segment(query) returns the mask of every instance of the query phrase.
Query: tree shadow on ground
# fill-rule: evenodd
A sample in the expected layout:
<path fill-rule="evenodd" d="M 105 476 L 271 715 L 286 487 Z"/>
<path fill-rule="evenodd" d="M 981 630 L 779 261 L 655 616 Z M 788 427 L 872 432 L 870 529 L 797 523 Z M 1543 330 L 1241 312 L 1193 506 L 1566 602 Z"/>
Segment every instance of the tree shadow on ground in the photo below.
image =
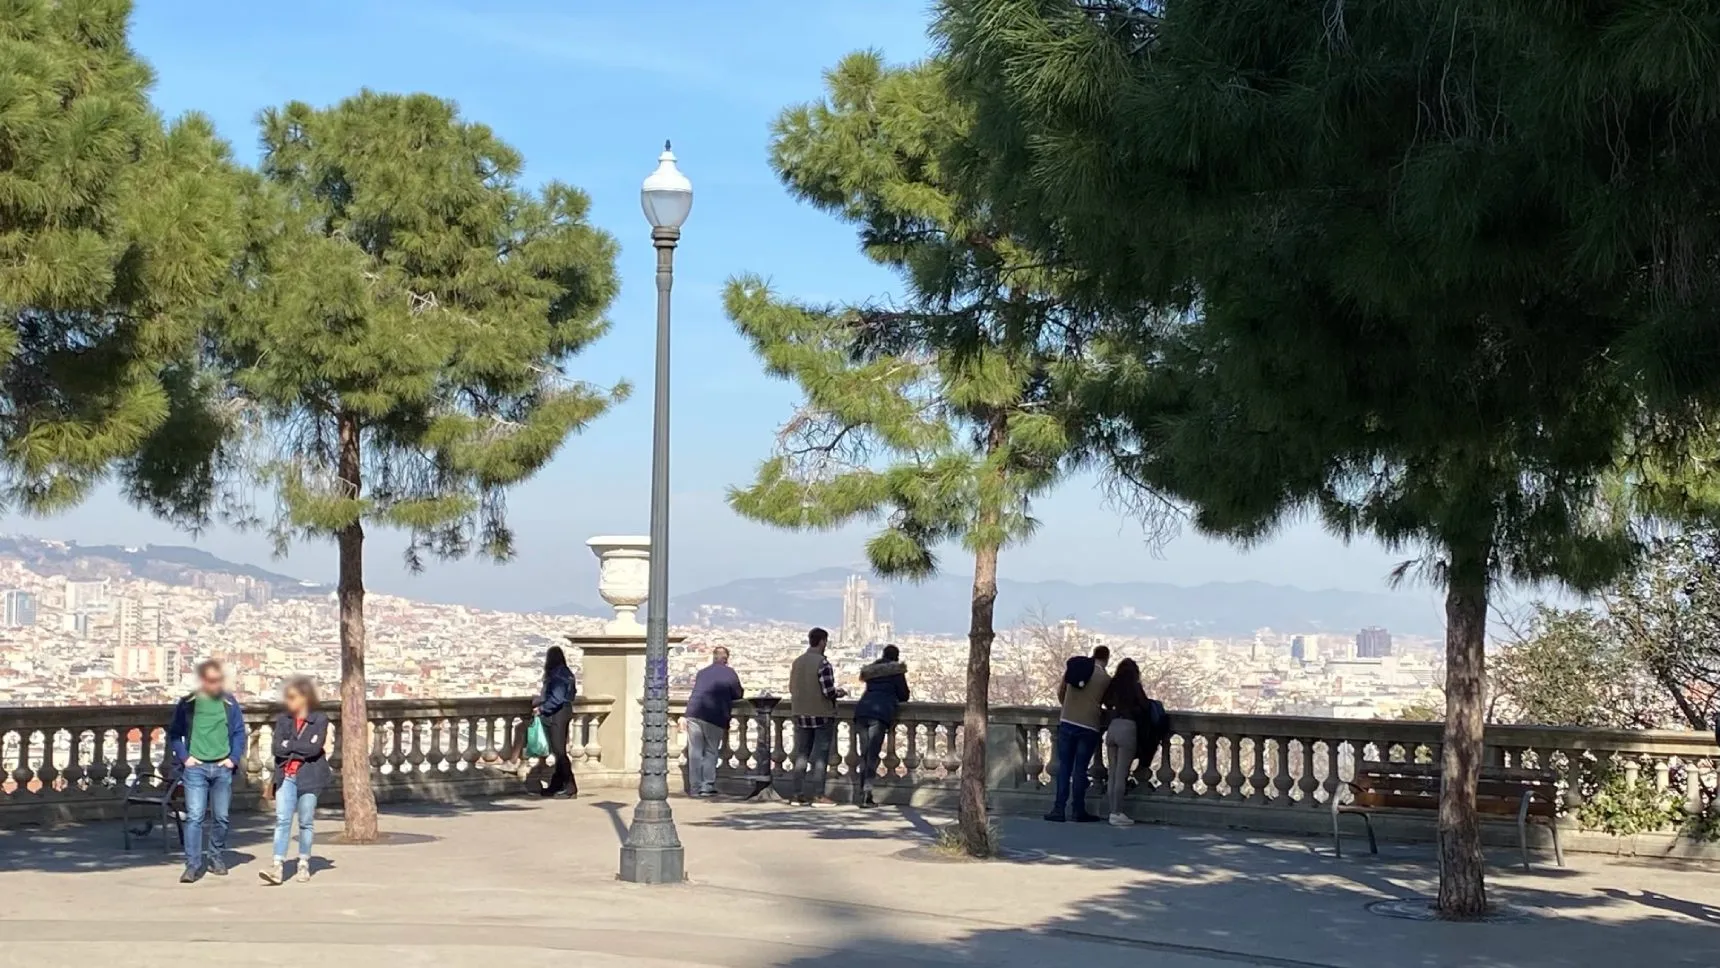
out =
<path fill-rule="evenodd" d="M 125 850 L 121 819 L 85 821 L 45 827 L 27 826 L 0 829 L 0 873 L 31 871 L 67 874 L 184 865 L 184 852 L 170 823 L 166 830 L 168 849 L 163 849 L 163 827 L 156 821 L 145 836 L 133 835 L 131 850 Z M 435 840 L 422 834 L 389 836 L 389 816 L 450 817 L 472 814 L 502 814 L 532 810 L 533 798 L 521 795 L 510 798 L 441 802 L 385 803 L 379 806 L 384 840 L 376 846 L 405 846 Z M 241 809 L 237 802 L 230 818 L 227 859 L 230 866 L 248 864 L 272 854 L 274 814 L 257 809 Z M 344 821 L 339 805 L 317 808 L 317 843 L 338 843 Z M 141 825 L 141 817 L 130 819 L 134 830 Z"/>
<path fill-rule="evenodd" d="M 1388 918 L 1367 909 L 1375 901 L 1432 894 L 1438 877 L 1426 845 L 1382 845 L 1381 855 L 1337 858 L 1307 839 L 1163 827 L 1099 828 L 1008 818 L 1000 826 L 1005 845 L 1030 860 L 970 862 L 964 871 L 942 865 L 938 877 L 958 882 L 937 911 L 859 900 L 889 895 L 888 885 L 916 879 L 916 864 L 891 853 L 837 868 L 824 865 L 772 872 L 784 902 L 829 925 L 832 950 L 777 963 L 792 968 L 941 964 L 1129 966 L 1266 965 L 1290 968 L 1550 968 L 1574 965 L 1620 965 L 1651 957 L 1658 968 L 1713 966 L 1720 907 L 1666 893 L 1631 894 L 1595 888 L 1593 872 L 1537 866 L 1530 874 L 1499 863 L 1490 872 L 1490 897 L 1518 916 L 1516 921 L 1487 923 L 1430 922 Z M 832 838 L 843 817 L 833 811 L 789 815 L 790 829 L 806 829 L 816 838 Z M 774 811 L 751 816 L 732 814 L 699 821 L 705 825 L 745 830 L 775 822 Z M 961 915 L 967 895 L 988 897 L 985 908 L 1019 910 L 1019 922 Z M 868 819 L 868 837 L 921 840 L 906 821 L 892 826 Z M 923 937 L 955 929 L 956 939 Z M 1020 904 L 1010 904 L 1010 892 L 1024 892 Z M 1515 853 L 1502 851 L 1493 860 L 1515 859 Z"/>

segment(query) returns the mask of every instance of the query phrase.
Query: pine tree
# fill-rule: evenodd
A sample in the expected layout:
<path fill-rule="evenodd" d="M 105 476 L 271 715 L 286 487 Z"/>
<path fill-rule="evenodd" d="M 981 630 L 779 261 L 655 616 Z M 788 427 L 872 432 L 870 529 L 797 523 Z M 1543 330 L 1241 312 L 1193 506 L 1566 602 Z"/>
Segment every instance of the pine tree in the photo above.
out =
<path fill-rule="evenodd" d="M 828 74 L 826 100 L 786 110 L 774 128 L 772 165 L 795 195 L 858 226 L 866 255 L 900 274 L 907 292 L 899 304 L 813 306 L 782 299 L 753 275 L 733 279 L 726 294 L 726 310 L 772 374 L 793 380 L 805 394 L 805 404 L 780 432 L 778 453 L 762 465 L 755 484 L 731 491 L 732 506 L 746 517 L 793 529 L 830 529 L 859 519 L 882 524 L 866 546 L 870 563 L 881 576 L 921 579 L 937 571 L 939 544 L 958 540 L 974 559 L 961 764 L 960 829 L 966 850 L 982 857 L 994 849 L 985 803 L 986 737 L 999 552 L 1032 534 L 1031 501 L 1059 482 L 1072 458 L 1056 377 L 1060 360 L 1040 349 L 1065 312 L 1046 271 L 993 220 L 970 216 L 944 177 L 943 161 L 967 120 L 945 93 L 937 64 L 888 70 L 874 53 L 851 54 Z"/>
<path fill-rule="evenodd" d="M 207 121 L 191 115 L 166 126 L 147 100 L 152 73 L 126 44 L 130 3 L 123 0 L 0 0 L 0 316 L 7 324 L 0 328 L 0 492 L 27 510 L 47 512 L 78 501 L 117 462 L 133 456 L 159 432 L 184 395 L 177 392 L 195 350 L 203 308 L 214 298 L 238 249 L 237 174 Z"/>
<path fill-rule="evenodd" d="M 1366 535 L 1417 552 L 1446 592 L 1448 683 L 1440 815 L 1440 911 L 1474 917 L 1487 907 L 1474 794 L 1481 754 L 1487 595 L 1501 581 L 1555 581 L 1590 591 L 1626 569 L 1639 547 L 1606 505 L 1608 480 L 1649 426 L 1681 419 L 1715 400 L 1712 360 L 1720 177 L 1712 163 L 1720 101 L 1713 97 L 1713 10 L 1675 3 L 1549 4 L 1534 2 L 1235 0 L 1070 3 L 1065 0 L 945 0 L 941 26 L 957 86 L 976 114 L 973 178 L 1027 237 L 1081 271 L 1101 304 L 1135 309 L 1156 324 L 1095 332 L 1083 399 L 1123 475 L 1190 500 L 1200 528 L 1246 542 L 1262 539 L 1289 516 L 1314 512 L 1343 537 Z"/>
<path fill-rule="evenodd" d="M 377 838 L 366 713 L 363 551 L 367 524 L 409 531 L 408 564 L 417 569 L 426 555 L 509 557 L 513 540 L 505 519 L 504 492 L 542 467 L 567 439 L 625 395 L 626 386 L 605 390 L 568 378 L 564 364 L 608 328 L 604 312 L 617 291 L 614 240 L 588 223 L 586 196 L 554 181 L 531 193 L 517 185 L 521 158 L 486 126 L 461 119 L 452 103 L 426 95 L 389 95 L 365 91 L 327 110 L 294 103 L 262 113 L 262 182 L 251 199 L 255 241 L 213 339 L 212 363 L 225 377 L 225 398 L 203 427 L 221 426 L 220 413 L 239 415 L 255 435 L 202 434 L 222 445 L 206 456 L 267 486 L 279 500 L 268 527 L 282 548 L 294 538 L 333 537 L 337 546 L 341 652 L 341 758 L 346 839 L 362 843 Z"/>

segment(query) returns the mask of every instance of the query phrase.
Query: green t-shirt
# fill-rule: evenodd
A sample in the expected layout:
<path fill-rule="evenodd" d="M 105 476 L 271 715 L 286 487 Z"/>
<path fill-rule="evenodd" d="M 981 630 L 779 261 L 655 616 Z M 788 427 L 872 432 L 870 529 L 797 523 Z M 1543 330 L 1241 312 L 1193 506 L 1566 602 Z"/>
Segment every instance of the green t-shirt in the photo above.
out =
<path fill-rule="evenodd" d="M 200 693 L 195 697 L 189 739 L 189 756 L 202 762 L 213 763 L 229 758 L 231 754 L 227 710 L 223 700 Z"/>

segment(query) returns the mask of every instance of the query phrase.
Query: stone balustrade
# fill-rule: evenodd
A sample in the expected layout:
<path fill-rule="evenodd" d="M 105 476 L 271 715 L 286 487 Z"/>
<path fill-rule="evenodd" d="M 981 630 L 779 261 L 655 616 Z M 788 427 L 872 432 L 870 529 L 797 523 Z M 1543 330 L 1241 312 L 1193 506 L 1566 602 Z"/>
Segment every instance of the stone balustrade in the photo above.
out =
<path fill-rule="evenodd" d="M 1173 713 L 1175 732 L 1161 753 L 1137 767 L 1128 809 L 1139 819 L 1299 833 L 1330 833 L 1329 804 L 1360 760 L 1436 762 L 1442 730 L 1438 723 Z M 1555 769 L 1562 777 L 1568 848 L 1716 856 L 1671 825 L 1621 838 L 1581 829 L 1594 812 L 1583 807 L 1605 784 L 1656 793 L 1711 829 L 1720 828 L 1720 752 L 1709 734 L 1492 725 L 1486 732 L 1490 764 Z M 164 732 L 171 706 L 0 707 L 0 825 L 112 816 L 130 782 L 152 783 L 166 751 Z M 375 701 L 369 704 L 371 764 L 381 800 L 464 799 L 519 792 L 523 774 L 539 765 L 520 756 L 530 699 Z M 885 742 L 875 792 L 883 803 L 953 806 L 960 767 L 962 708 L 956 704 L 906 703 Z M 1049 803 L 1057 713 L 1051 708 L 993 707 L 988 732 L 988 789 L 995 810 L 1022 813 L 1042 812 Z M 783 699 L 763 724 L 749 701 L 736 704 L 720 756 L 719 778 L 731 792 L 742 792 L 766 768 L 783 784 L 793 755 L 792 705 Z M 608 698 L 577 700 L 568 748 L 582 787 L 635 786 L 639 751 L 605 747 L 603 737 L 638 733 L 607 728 L 620 703 Z M 247 706 L 251 745 L 234 793 L 238 807 L 255 806 L 262 795 L 274 708 Z M 860 763 L 851 703 L 840 704 L 827 791 L 839 800 L 850 796 Z M 1381 835 L 1423 840 L 1432 835 L 1429 818 L 1381 818 Z M 685 765 L 684 701 L 671 702 L 672 761 Z"/>
<path fill-rule="evenodd" d="M 1443 725 L 1434 723 L 1173 712 L 1174 733 L 1160 754 L 1136 766 L 1128 810 L 1138 818 L 1297 833 L 1330 833 L 1329 806 L 1360 760 L 1432 763 L 1439 758 Z M 1487 730 L 1487 757 L 1492 764 L 1554 769 L 1564 778 L 1564 828 L 1581 835 L 1582 806 L 1608 778 L 1670 794 L 1682 805 L 1685 817 L 1720 825 L 1720 752 L 1710 734 L 1491 725 Z M 887 738 L 875 787 L 880 802 L 950 805 L 959 775 L 962 709 L 954 704 L 907 703 Z M 988 733 L 988 787 L 995 810 L 1040 813 L 1048 804 L 1054 766 L 1055 708 L 992 707 Z M 719 774 L 738 792 L 741 777 L 758 773 L 763 748 L 760 724 L 749 702 L 735 705 L 720 757 Z M 1696 844 L 1669 825 L 1621 839 L 1592 831 L 1573 839 L 1575 849 L 1712 855 L 1714 848 Z M 852 726 L 853 704 L 839 706 L 837 739 L 832 749 L 828 789 L 833 798 L 847 798 L 861 761 Z M 793 755 L 792 705 L 784 699 L 770 719 L 772 768 L 780 779 Z M 1421 839 L 1431 836 L 1431 821 L 1420 817 L 1381 818 L 1384 835 Z M 678 762 L 685 768 L 685 730 L 676 728 Z M 671 721 L 678 727 L 685 704 L 671 703 Z M 1499 831 L 1501 842 L 1514 842 L 1515 829 Z"/>
<path fill-rule="evenodd" d="M 0 825 L 115 816 L 130 785 L 158 786 L 167 747 L 165 732 L 173 710 L 171 705 L 138 706 L 0 707 Z M 523 756 L 523 734 L 532 707 L 530 698 L 511 699 L 393 700 L 368 702 L 373 779 L 379 800 L 453 800 L 493 796 L 519 791 L 522 777 L 541 764 Z M 569 734 L 569 753 L 583 781 L 598 785 L 619 779 L 600 743 L 601 725 L 615 704 L 610 698 L 578 699 Z M 245 706 L 249 750 L 235 780 L 235 810 L 257 804 L 270 768 L 271 729 L 278 708 L 261 704 Z M 331 707 L 329 758 L 339 770 L 339 708 Z M 325 802 L 338 803 L 338 784 L 325 795 Z"/>

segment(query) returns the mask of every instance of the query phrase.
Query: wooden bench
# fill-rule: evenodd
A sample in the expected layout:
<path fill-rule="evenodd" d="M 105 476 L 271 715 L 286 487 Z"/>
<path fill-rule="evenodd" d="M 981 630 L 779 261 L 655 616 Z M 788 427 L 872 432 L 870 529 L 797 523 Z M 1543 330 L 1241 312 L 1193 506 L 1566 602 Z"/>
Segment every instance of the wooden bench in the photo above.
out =
<path fill-rule="evenodd" d="M 1363 817 L 1371 853 L 1378 853 L 1371 815 L 1375 810 L 1437 811 L 1443 778 L 1439 765 L 1363 761 L 1357 764 L 1354 779 L 1344 782 L 1354 799 L 1345 803 L 1342 788 L 1334 793 L 1331 800 L 1335 852 L 1341 857 L 1339 817 L 1348 813 Z M 1558 774 L 1551 770 L 1493 767 L 1483 767 L 1478 781 L 1476 803 L 1479 814 L 1501 816 L 1516 815 L 1524 868 L 1530 868 L 1526 826 L 1531 818 L 1544 822 L 1551 833 L 1556 863 L 1563 868 L 1564 862 L 1558 834 Z"/>

